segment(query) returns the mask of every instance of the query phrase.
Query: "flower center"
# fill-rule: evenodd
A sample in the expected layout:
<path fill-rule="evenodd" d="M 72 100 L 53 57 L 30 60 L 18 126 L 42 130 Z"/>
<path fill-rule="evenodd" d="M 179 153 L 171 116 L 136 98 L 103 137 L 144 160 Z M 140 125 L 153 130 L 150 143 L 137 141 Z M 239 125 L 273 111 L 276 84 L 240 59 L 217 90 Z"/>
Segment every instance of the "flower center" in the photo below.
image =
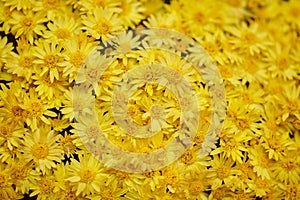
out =
<path fill-rule="evenodd" d="M 10 136 L 11 134 L 10 127 L 8 126 L 1 126 L 0 129 L 0 134 L 4 137 L 6 138 Z"/>
<path fill-rule="evenodd" d="M 23 110 L 21 107 L 17 106 L 13 106 L 12 108 L 12 112 L 15 117 L 19 117 L 22 116 Z"/>
<path fill-rule="evenodd" d="M 294 170 L 295 169 L 297 165 L 296 165 L 295 161 L 291 160 L 287 160 L 289 161 L 282 162 L 282 167 L 287 170 L 290 171 Z"/>
<path fill-rule="evenodd" d="M 41 103 L 39 102 L 32 102 L 31 105 L 31 112 L 30 112 L 33 117 L 41 116 L 43 113 L 43 107 Z"/>
<path fill-rule="evenodd" d="M 22 22 L 23 26 L 30 27 L 32 25 L 33 21 L 30 17 L 25 17 Z"/>
<path fill-rule="evenodd" d="M 44 5 L 47 5 L 45 6 L 51 9 L 56 8 L 57 4 L 56 6 L 57 2 L 57 0 L 44 0 Z"/>
<path fill-rule="evenodd" d="M 53 180 L 47 179 L 43 179 L 39 181 L 40 190 L 41 190 L 43 194 L 51 194 L 53 191 L 53 187 L 54 189 L 53 184 Z"/>
<path fill-rule="evenodd" d="M 69 37 L 70 36 L 70 32 L 68 30 L 64 29 L 57 29 L 56 32 L 56 36 L 61 39 L 64 39 Z"/>
<path fill-rule="evenodd" d="M 197 12 L 194 17 L 194 20 L 199 23 L 201 24 L 204 23 L 205 17 L 205 15 L 201 12 Z"/>
<path fill-rule="evenodd" d="M 197 195 L 203 191 L 204 189 L 204 187 L 201 181 L 194 181 L 196 182 L 192 182 L 189 188 L 189 192 L 193 195 Z"/>
<path fill-rule="evenodd" d="M 5 174 L 2 174 L 1 172 L 0 177 L 0 187 L 3 188 L 7 185 L 8 185 L 8 178 L 6 177 L 9 177 Z"/>
<path fill-rule="evenodd" d="M 256 35 L 254 33 L 250 32 L 246 32 L 242 37 L 242 41 L 243 41 L 248 44 L 252 44 L 256 43 L 257 39 Z"/>
<path fill-rule="evenodd" d="M 73 107 L 74 111 L 80 112 L 81 111 L 84 109 L 84 104 L 85 106 L 84 102 L 79 99 L 75 99 L 74 101 L 73 99 Z"/>
<path fill-rule="evenodd" d="M 53 68 L 51 67 L 55 67 L 55 66 L 59 60 L 59 57 L 55 55 L 46 55 L 45 57 L 45 61 L 48 67 Z"/>
<path fill-rule="evenodd" d="M 68 192 L 64 198 L 66 200 L 76 200 L 77 198 L 77 197 L 74 192 Z"/>
<path fill-rule="evenodd" d="M 81 182 L 82 181 L 86 183 L 89 183 L 93 181 L 95 177 L 95 173 L 90 169 L 88 168 L 86 168 L 80 171 Z"/>
<path fill-rule="evenodd" d="M 28 56 L 23 56 L 25 57 L 21 58 L 20 63 L 20 65 L 24 67 L 24 68 L 28 68 L 32 67 L 33 63 L 33 59 L 32 58 Z"/>
<path fill-rule="evenodd" d="M 229 170 L 227 166 L 220 166 L 217 170 L 217 176 L 219 179 L 223 179 L 229 176 Z"/>
<path fill-rule="evenodd" d="M 96 26 L 95 28 L 98 33 L 101 34 L 107 34 L 111 32 L 111 27 L 110 23 L 106 21 L 101 21 L 103 22 L 99 22 Z"/>
<path fill-rule="evenodd" d="M 236 124 L 237 122 L 237 126 L 239 130 L 244 130 L 248 128 L 249 128 L 249 123 L 247 119 L 237 119 Z"/>
<path fill-rule="evenodd" d="M 14 171 L 13 176 L 15 179 L 22 180 L 26 178 L 28 174 L 28 171 L 26 166 L 20 166 L 20 165 L 16 167 Z"/>
<path fill-rule="evenodd" d="M 182 155 L 181 160 L 182 162 L 188 165 L 193 164 L 195 160 L 195 158 L 193 152 L 190 150 L 187 151 Z"/>
<path fill-rule="evenodd" d="M 33 156 L 39 159 L 44 159 L 48 156 L 49 150 L 48 146 L 46 144 L 42 143 L 38 143 L 34 145 L 31 152 Z"/>
<path fill-rule="evenodd" d="M 70 61 L 72 65 L 73 64 L 76 68 L 82 67 L 81 66 L 84 60 L 84 55 L 79 51 L 74 52 L 70 57 Z"/>
<path fill-rule="evenodd" d="M 100 135 L 101 131 L 96 125 L 94 125 L 87 128 L 87 134 L 89 138 L 91 138 L 95 139 Z"/>
<path fill-rule="evenodd" d="M 101 199 L 104 200 L 113 200 L 114 199 L 113 196 L 112 192 L 109 190 L 105 190 L 101 192 Z"/>
<path fill-rule="evenodd" d="M 168 81 L 173 84 L 176 84 L 180 82 L 182 78 L 180 74 L 176 71 L 173 71 L 169 73 L 168 72 L 167 77 Z"/>

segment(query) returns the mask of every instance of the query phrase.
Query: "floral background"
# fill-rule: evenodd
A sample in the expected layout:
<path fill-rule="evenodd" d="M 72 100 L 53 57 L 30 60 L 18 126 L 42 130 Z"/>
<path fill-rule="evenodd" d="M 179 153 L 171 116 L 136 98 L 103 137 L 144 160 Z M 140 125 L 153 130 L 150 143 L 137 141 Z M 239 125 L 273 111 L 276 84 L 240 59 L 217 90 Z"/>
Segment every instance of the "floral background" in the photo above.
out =
<path fill-rule="evenodd" d="M 0 198 L 5 199 L 192 199 L 300 199 L 300 97 L 300 2 L 296 0 L 175 0 L 168 1 L 154 0 L 0 0 L 0 7 L 0 87 Z M 107 167 L 94 156 L 101 148 L 95 138 L 102 134 L 116 145 L 126 150 L 143 153 L 152 151 L 166 145 L 176 135 L 180 122 L 180 107 L 175 95 L 168 89 L 154 83 L 140 84 L 128 102 L 129 116 L 139 125 L 150 124 L 153 130 L 161 129 L 156 136 L 143 139 L 127 135 L 132 129 L 123 130 L 118 128 L 111 111 L 112 91 L 124 74 L 138 64 L 160 64 L 172 68 L 189 81 L 197 95 L 197 104 L 201 113 L 200 124 L 192 144 L 178 160 L 161 169 L 145 173 L 128 173 Z M 192 51 L 184 41 L 178 40 L 171 53 L 158 50 L 136 50 L 137 37 L 129 30 L 142 30 L 153 27 L 174 30 L 192 38 L 202 46 L 211 57 L 222 76 L 226 92 L 226 117 L 219 137 L 212 138 L 207 136 L 207 128 L 212 122 L 210 118 L 212 102 L 209 97 L 209 87 L 203 78 L 194 70 L 192 65 L 184 62 L 184 56 L 175 52 L 187 50 L 185 55 Z M 103 63 L 104 59 L 86 60 L 93 49 L 109 45 L 110 39 L 122 32 L 119 43 L 124 44 L 120 56 L 111 63 L 91 92 L 94 96 L 98 121 L 92 121 L 84 116 L 86 106 L 92 103 L 89 98 L 74 90 L 76 77 L 81 68 L 86 62 Z M 162 45 L 168 40 L 168 34 L 153 39 L 154 43 Z M 158 102 L 164 109 L 165 125 L 160 124 L 161 108 L 155 106 Z M 203 148 L 214 149 L 206 154 L 201 154 Z M 177 73 L 168 78 L 173 82 L 177 80 Z M 74 95 L 78 97 L 77 101 L 73 100 Z"/>

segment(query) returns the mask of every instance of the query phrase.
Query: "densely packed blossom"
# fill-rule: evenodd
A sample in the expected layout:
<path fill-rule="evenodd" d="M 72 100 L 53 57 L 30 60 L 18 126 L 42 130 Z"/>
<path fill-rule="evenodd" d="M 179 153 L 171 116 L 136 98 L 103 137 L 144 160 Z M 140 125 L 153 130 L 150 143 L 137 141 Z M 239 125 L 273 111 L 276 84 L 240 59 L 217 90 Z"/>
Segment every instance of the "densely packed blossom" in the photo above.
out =
<path fill-rule="evenodd" d="M 300 200 L 300 25 L 300 2 L 296 0 L 123 0 L 0 0 L 0 199 L 103 199 L 189 199 L 193 200 L 242 199 L 279 199 Z M 172 161 L 162 168 L 138 173 L 123 171 L 112 167 L 116 159 L 125 166 L 133 168 L 148 162 L 162 163 L 163 159 Z M 129 157 L 112 151 L 112 146 L 134 154 L 147 154 L 169 145 L 169 153 L 163 152 L 135 163 L 128 162 Z M 211 58 L 221 75 L 226 94 L 222 94 L 213 82 L 215 74 L 208 68 Z M 226 97 L 226 118 L 219 121 L 214 117 L 214 112 L 219 115 L 218 105 L 223 104 L 210 95 L 211 91 L 217 94 L 218 98 Z M 168 30 L 177 31 L 187 37 L 177 38 L 169 34 Z M 195 43 L 200 44 L 210 57 L 195 47 Z M 220 134 L 215 134 L 217 127 L 212 124 L 223 125 Z M 188 144 L 189 132 L 194 132 L 192 141 Z M 195 111 L 201 111 L 194 121 Z M 197 68 L 204 70 L 204 74 L 198 73 Z"/>

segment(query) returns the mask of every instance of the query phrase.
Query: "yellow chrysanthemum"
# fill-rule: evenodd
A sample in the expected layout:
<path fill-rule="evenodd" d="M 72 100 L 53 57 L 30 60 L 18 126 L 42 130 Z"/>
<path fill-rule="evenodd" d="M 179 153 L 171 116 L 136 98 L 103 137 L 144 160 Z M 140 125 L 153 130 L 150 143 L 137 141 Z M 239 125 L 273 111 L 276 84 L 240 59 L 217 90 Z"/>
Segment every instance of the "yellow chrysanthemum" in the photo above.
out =
<path fill-rule="evenodd" d="M 49 130 L 49 127 L 45 126 L 33 132 L 28 133 L 24 138 L 23 144 L 24 146 L 23 151 L 25 155 L 25 159 L 27 162 L 31 161 L 35 163 L 35 167 L 37 171 L 41 171 L 45 175 L 48 169 L 49 170 L 56 167 L 56 163 L 60 163 L 63 157 L 63 152 L 57 142 L 59 137 L 53 130 Z"/>
<path fill-rule="evenodd" d="M 75 160 L 76 159 L 71 158 L 71 163 L 67 168 L 67 176 L 66 180 L 69 181 L 73 188 L 76 192 L 76 197 L 80 194 L 86 195 L 98 193 L 100 192 L 100 185 L 103 184 L 102 181 L 101 170 L 102 172 L 102 166 L 96 158 L 91 155 L 80 155 L 79 157 L 79 161 Z"/>

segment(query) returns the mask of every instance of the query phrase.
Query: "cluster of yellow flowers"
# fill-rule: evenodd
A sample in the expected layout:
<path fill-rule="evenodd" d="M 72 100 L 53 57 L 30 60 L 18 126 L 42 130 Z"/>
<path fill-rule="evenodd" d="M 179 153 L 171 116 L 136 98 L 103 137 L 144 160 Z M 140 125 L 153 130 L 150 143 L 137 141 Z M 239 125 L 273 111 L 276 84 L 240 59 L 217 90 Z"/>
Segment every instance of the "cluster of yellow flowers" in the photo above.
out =
<path fill-rule="evenodd" d="M 157 0 L 0 0 L 0 199 L 19 199 L 33 197 L 40 199 L 189 199 L 208 200 L 221 199 L 283 199 L 300 200 L 300 10 L 299 0 L 173 0 L 169 1 Z M 108 144 L 136 154 L 147 155 L 157 151 L 153 157 L 136 160 L 140 165 L 133 165 L 121 151 L 112 152 Z M 216 74 L 212 72 L 204 52 L 194 47 L 197 42 L 210 56 L 222 77 L 225 95 L 217 85 Z M 169 164 L 158 169 L 135 173 L 135 169 L 149 162 L 160 164 L 167 159 Z M 226 117 L 215 119 L 213 112 L 222 112 L 215 105 L 226 106 Z M 190 118 L 196 111 L 202 111 L 195 121 Z M 168 152 L 158 152 L 161 148 L 169 145 Z M 117 168 L 112 160 L 119 160 L 122 165 Z M 193 140 L 188 143 L 190 132 L 194 133 Z M 187 37 L 177 38 L 179 32 Z M 226 96 L 225 104 L 220 100 Z"/>

